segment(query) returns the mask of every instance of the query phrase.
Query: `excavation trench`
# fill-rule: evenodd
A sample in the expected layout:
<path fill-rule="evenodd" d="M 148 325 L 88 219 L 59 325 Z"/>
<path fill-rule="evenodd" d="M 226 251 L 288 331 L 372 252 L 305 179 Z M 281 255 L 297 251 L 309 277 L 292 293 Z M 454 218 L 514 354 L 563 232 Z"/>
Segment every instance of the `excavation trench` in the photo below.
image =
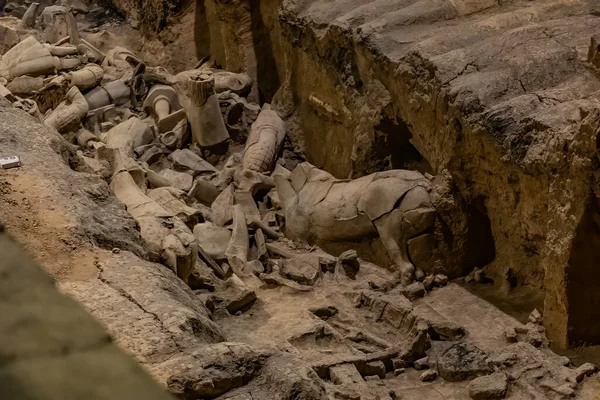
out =
<path fill-rule="evenodd" d="M 570 260 L 580 256 L 578 241 L 562 243 L 560 237 L 576 237 L 577 226 L 584 217 L 591 176 L 597 118 L 590 101 L 579 102 L 572 97 L 552 94 L 559 85 L 581 87 L 588 94 L 599 84 L 582 63 L 594 22 L 586 15 L 586 4 L 570 5 L 564 23 L 581 15 L 582 27 L 568 38 L 582 57 L 574 57 L 572 49 L 555 45 L 553 37 L 539 37 L 551 19 L 561 17 L 553 7 L 540 5 L 541 26 L 519 19 L 521 8 L 494 7 L 494 2 L 439 19 L 430 12 L 408 20 L 403 11 L 393 14 L 381 4 L 368 11 L 346 2 L 334 11 L 322 1 L 208 1 L 174 2 L 168 7 L 159 6 L 167 28 L 160 30 L 143 24 L 150 41 L 166 42 L 160 61 L 176 70 L 192 67 L 197 59 L 210 56 L 219 66 L 234 72 L 245 71 L 256 80 L 255 94 L 257 101 L 277 103 L 287 124 L 287 149 L 339 178 L 355 178 L 390 168 L 412 169 L 435 176 L 435 186 L 439 190 L 437 234 L 424 245 L 437 261 L 421 261 L 453 277 L 465 276 L 476 267 L 484 270 L 502 290 L 533 291 L 535 299 L 546 297 L 545 316 L 551 338 L 562 347 L 582 341 L 569 321 L 570 300 L 568 281 Z M 502 39 L 512 41 L 516 70 L 496 53 Z M 544 62 L 524 57 L 533 42 L 539 38 Z M 113 2 L 130 17 L 140 11 L 120 0 Z M 582 112 L 577 119 L 552 119 L 578 107 Z M 362 247 L 383 264 L 376 244 Z M 577 158 L 587 160 L 580 166 L 569 161 Z M 503 15 L 517 16 L 513 25 Z M 488 27 L 493 25 L 500 35 L 493 35 Z"/>
<path fill-rule="evenodd" d="M 600 343 L 598 272 L 597 133 L 600 127 L 600 83 L 583 57 L 589 33 L 598 25 L 581 3 L 550 7 L 534 3 L 536 23 L 522 17 L 531 11 L 522 4 L 461 0 L 363 4 L 348 2 L 266 0 L 139 1 L 113 0 L 120 14 L 101 5 L 49 8 L 57 20 L 38 37 L 22 39 L 54 63 L 74 63 L 46 87 L 44 78 L 16 78 L 28 48 L 15 45 L 15 66 L 0 58 L 0 71 L 15 91 L 22 82 L 43 85 L 23 102 L 1 84 L 0 112 L 18 130 L 2 133 L 3 151 L 23 155 L 23 163 L 2 177 L 0 217 L 37 252 L 48 255 L 54 240 L 82 250 L 60 274 L 51 267 L 63 290 L 79 299 L 148 370 L 179 398 L 286 398 L 299 393 L 311 399 L 360 396 L 394 399 L 396 390 L 420 398 L 466 398 L 470 380 L 498 369 L 497 379 L 514 394 L 539 398 L 565 398 L 585 391 L 577 384 L 596 369 L 584 364 L 582 371 L 548 350 Z M 32 230 L 20 217 L 30 205 L 28 201 L 43 227 Z M 67 30 L 72 33 L 65 47 L 42 44 Z M 52 221 L 64 215 L 65 235 L 54 239 Z M 57 204 L 56 217 L 36 211 L 45 204 Z M 14 30 L 15 19 L 7 19 L 2 27 Z M 78 258 L 90 261 L 76 274 Z M 426 355 L 437 361 L 425 372 Z M 22 192 L 24 205 L 14 201 Z M 588 59 L 595 62 L 593 45 Z M 522 57 L 537 49 L 536 57 Z"/>
<path fill-rule="evenodd" d="M 565 273 L 572 278 L 561 278 L 574 258 L 583 257 L 580 243 L 561 247 L 553 242 L 555 237 L 569 235 L 582 229 L 571 223 L 557 224 L 567 213 L 572 221 L 585 220 L 584 207 L 589 189 L 585 171 L 578 172 L 582 179 L 573 184 L 567 183 L 566 176 L 573 173 L 568 161 L 576 153 L 592 159 L 593 143 L 577 148 L 548 146 L 547 152 L 566 152 L 562 162 L 541 164 L 530 160 L 534 146 L 532 132 L 554 131 L 552 126 L 510 114 L 520 106 L 495 106 L 511 96 L 521 99 L 517 89 L 483 89 L 480 83 L 497 78 L 482 71 L 506 66 L 479 58 L 482 46 L 494 46 L 494 38 L 483 35 L 475 46 L 470 42 L 471 28 L 463 28 L 458 34 L 450 33 L 450 48 L 442 50 L 429 42 L 422 33 L 429 28 L 445 32 L 437 22 L 416 22 L 405 30 L 408 40 L 384 27 L 370 36 L 368 20 L 376 20 L 373 13 L 361 17 L 347 4 L 334 13 L 320 2 L 291 3 L 275 1 L 225 3 L 207 0 L 197 7 L 196 31 L 197 57 L 212 55 L 225 69 L 244 70 L 255 63 L 259 90 L 263 101 L 292 101 L 296 108 L 287 119 L 292 142 L 300 144 L 306 160 L 341 178 L 356 177 L 391 168 L 408 168 L 434 175 L 445 192 L 439 202 L 438 236 L 430 246 L 451 276 L 464 276 L 475 267 L 484 268 L 505 293 L 511 290 L 532 291 L 530 307 L 537 305 L 545 293 L 553 293 L 545 304 L 548 333 L 560 347 L 581 342 L 579 319 L 598 320 L 578 306 L 578 292 L 597 298 L 578 283 L 586 263 L 577 266 L 579 273 Z M 541 80 L 525 89 L 533 94 L 550 89 L 555 82 L 545 81 L 548 67 L 531 64 L 528 74 L 516 78 L 520 83 L 541 75 Z M 597 121 L 583 117 L 566 129 L 584 136 Z M 248 28 L 240 28 L 230 17 L 241 7 L 250 8 Z M 244 29 L 251 32 L 252 41 L 234 40 L 220 32 L 224 29 Z M 564 62 L 558 54 L 546 56 L 553 68 L 561 69 Z M 489 16 L 464 17 L 459 23 L 478 24 Z M 569 196 L 577 205 L 566 211 L 556 208 L 556 204 L 564 203 Z M 245 58 L 243 48 L 254 44 L 255 60 Z M 574 72 L 566 71 L 557 79 L 568 81 Z M 573 59 L 573 70 L 582 71 L 583 66 Z M 411 46 L 421 40 L 426 51 Z M 499 25 L 510 36 L 512 26 Z M 566 282 L 567 292 L 556 288 Z M 511 297 L 500 295 L 500 303 Z M 216 20 L 208 10 L 216 10 Z M 469 55 L 461 60 L 461 51 Z M 531 119 L 544 120 L 536 114 Z M 575 315 L 567 317 L 572 307 Z"/>

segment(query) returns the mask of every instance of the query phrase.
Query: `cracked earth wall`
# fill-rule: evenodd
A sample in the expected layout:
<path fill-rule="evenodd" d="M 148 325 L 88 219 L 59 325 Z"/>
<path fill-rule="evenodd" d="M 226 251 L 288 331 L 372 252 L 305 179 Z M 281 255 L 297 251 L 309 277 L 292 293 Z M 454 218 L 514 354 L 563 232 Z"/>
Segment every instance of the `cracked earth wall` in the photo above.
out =
<path fill-rule="evenodd" d="M 382 157 L 380 143 L 392 143 L 380 128 L 387 121 L 400 132 L 405 124 L 411 145 L 424 159 L 412 166 L 435 175 L 452 195 L 442 206 L 442 220 L 450 226 L 451 237 L 446 237 L 447 267 L 464 273 L 476 266 L 488 264 L 487 272 L 508 287 L 527 284 L 545 293 L 545 323 L 551 339 L 561 348 L 579 341 L 577 322 L 593 316 L 576 312 L 577 304 L 600 302 L 590 283 L 597 279 L 589 263 L 577 255 L 582 249 L 575 237 L 583 221 L 596 215 L 590 205 L 595 201 L 592 180 L 595 171 L 596 135 L 599 120 L 596 96 L 600 83 L 586 61 L 590 38 L 597 26 L 594 2 L 583 0 L 556 0 L 540 3 L 522 1 L 486 2 L 472 11 L 448 6 L 467 2 L 406 1 L 398 4 L 391 2 L 343 2 L 333 7 L 325 1 L 199 1 L 183 14 L 194 16 L 194 25 L 183 15 L 179 22 L 194 30 L 196 57 L 211 55 L 223 67 L 231 71 L 255 70 L 262 100 L 280 102 L 280 109 L 288 109 L 287 121 L 292 142 L 303 150 L 307 160 L 341 178 L 358 177 L 393 164 L 395 149 Z M 458 207 L 466 217 L 479 214 L 488 221 L 493 242 L 482 252 L 479 244 L 469 243 L 468 227 L 451 216 Z M 254 45 L 256 50 L 254 59 L 246 47 Z M 272 99 L 281 86 L 287 90 Z"/>

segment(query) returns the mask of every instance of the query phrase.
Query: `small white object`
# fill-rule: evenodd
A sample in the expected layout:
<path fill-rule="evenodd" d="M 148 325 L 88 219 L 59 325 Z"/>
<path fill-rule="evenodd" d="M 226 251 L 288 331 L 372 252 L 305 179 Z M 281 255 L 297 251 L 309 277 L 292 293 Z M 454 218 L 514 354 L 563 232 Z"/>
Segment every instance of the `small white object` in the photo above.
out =
<path fill-rule="evenodd" d="M 20 159 L 18 156 L 14 156 L 10 157 L 4 157 L 0 158 L 0 166 L 2 169 L 6 169 L 19 167 L 21 166 Z"/>

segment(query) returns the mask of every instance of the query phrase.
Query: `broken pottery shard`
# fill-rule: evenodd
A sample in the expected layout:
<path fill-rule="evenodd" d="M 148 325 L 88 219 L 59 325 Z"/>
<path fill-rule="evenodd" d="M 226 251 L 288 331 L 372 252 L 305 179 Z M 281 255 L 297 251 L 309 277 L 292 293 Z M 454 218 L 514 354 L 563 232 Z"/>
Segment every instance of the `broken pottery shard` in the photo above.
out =
<path fill-rule="evenodd" d="M 266 241 L 265 236 L 262 230 L 263 229 L 257 229 L 255 234 L 254 237 L 257 249 L 258 255 L 258 259 L 261 260 L 267 258 L 268 252 L 267 254 Z"/>
<path fill-rule="evenodd" d="M 77 130 L 82 118 L 84 118 L 88 111 L 89 111 L 87 102 L 77 87 L 72 87 L 67 94 L 66 100 L 59 105 L 45 120 L 45 124 L 55 129 L 61 133 L 65 133 L 72 129 Z"/>
<path fill-rule="evenodd" d="M 201 260 L 205 262 L 207 266 L 211 268 L 217 277 L 221 279 L 226 279 L 231 276 L 232 272 L 230 267 L 225 263 L 222 264 L 223 268 L 216 263 L 212 257 L 205 252 L 201 246 L 198 246 L 198 254 Z"/>
<path fill-rule="evenodd" d="M 224 293 L 219 294 L 223 296 L 226 310 L 232 315 L 236 314 L 237 312 L 244 311 L 250 308 L 257 298 L 256 293 L 250 290 L 236 274 L 234 274 L 226 281 L 226 288 Z"/>
<path fill-rule="evenodd" d="M 201 214 L 201 212 L 191 207 L 187 206 L 183 200 L 185 196 L 185 192 L 172 187 L 160 187 L 162 188 L 153 189 L 148 191 L 148 196 L 168 211 L 169 211 L 178 217 L 189 227 L 194 226 L 204 219 Z"/>
<path fill-rule="evenodd" d="M 252 170 L 245 169 L 243 170 L 237 169 L 234 174 L 234 180 L 238 185 L 240 190 L 248 191 L 254 196 L 260 191 L 266 191 L 270 190 L 275 187 L 275 181 L 270 177 Z"/>
<path fill-rule="evenodd" d="M 196 177 L 188 194 L 188 197 L 197 200 L 204 205 L 211 206 L 219 194 L 217 188 L 211 183 L 206 181 L 199 177 Z"/>
<path fill-rule="evenodd" d="M 193 232 L 196 237 L 199 246 L 211 257 L 216 260 L 222 260 L 226 259 L 226 252 L 229 246 L 232 234 L 230 230 L 207 222 L 208 223 L 197 224 L 194 228 Z"/>
<path fill-rule="evenodd" d="M 258 277 L 265 272 L 265 270 L 264 266 L 261 261 L 257 260 L 253 260 L 246 263 L 244 270 L 247 274 L 252 274 Z"/>
<path fill-rule="evenodd" d="M 187 170 L 193 171 L 195 175 L 203 173 L 209 173 L 216 172 L 216 170 L 212 165 L 190 150 L 188 149 L 178 149 L 169 155 L 169 159 L 172 160 L 176 169 L 182 170 L 186 171 Z"/>
<path fill-rule="evenodd" d="M 219 226 L 224 226 L 230 222 L 233 218 L 232 208 L 234 203 L 234 189 L 233 185 L 230 185 L 218 196 L 212 204 L 211 207 L 213 211 L 214 219 L 214 223 Z"/>
<path fill-rule="evenodd" d="M 246 220 L 242 207 L 239 205 L 233 205 L 233 224 L 231 240 L 227 249 L 226 254 L 229 263 L 236 274 L 240 274 L 245 264 L 248 260 L 249 241 Z"/>
<path fill-rule="evenodd" d="M 275 110 L 263 109 L 256 120 L 253 124 L 246 144 L 246 148 L 244 153 L 243 168 L 259 172 L 267 172 L 271 171 L 277 155 L 285 137 L 285 125 Z"/>
<path fill-rule="evenodd" d="M 260 221 L 261 217 L 255 202 L 250 192 L 237 190 L 234 193 L 234 199 L 235 203 L 240 205 L 245 215 L 248 224 L 253 221 Z"/>
<path fill-rule="evenodd" d="M 67 74 L 67 76 L 71 84 L 71 85 L 79 87 L 81 89 L 89 89 L 94 87 L 98 85 L 102 79 L 104 75 L 104 70 L 100 66 L 96 64 L 91 63 L 86 65 L 83 69 L 76 71 L 72 71 Z"/>
<path fill-rule="evenodd" d="M 189 135 L 188 122 L 184 110 L 180 110 L 172 114 L 166 119 L 169 123 L 173 122 L 173 128 L 170 130 L 160 134 L 160 141 L 171 150 L 174 150 L 182 147 L 189 139 Z"/>
<path fill-rule="evenodd" d="M 318 263 L 318 259 L 316 263 L 314 257 L 304 257 L 301 255 L 288 260 L 284 260 L 281 270 L 282 275 L 303 285 L 313 286 L 317 281 L 321 275 L 321 272 Z"/>
<path fill-rule="evenodd" d="M 188 111 L 188 118 L 191 126 L 193 138 L 200 146 L 207 147 L 221 143 L 229 139 L 229 135 L 227 132 L 220 110 L 219 104 L 214 87 L 214 77 L 204 74 L 199 76 L 193 76 L 189 78 L 188 83 L 191 98 L 190 107 Z"/>
<path fill-rule="evenodd" d="M 19 95 L 29 95 L 36 91 L 42 89 L 44 85 L 44 78 L 40 77 L 21 76 L 14 79 L 8 84 L 7 89 L 14 94 Z"/>
<path fill-rule="evenodd" d="M 264 273 L 260 275 L 260 279 L 265 283 L 269 285 L 281 286 L 285 286 L 298 291 L 303 292 L 307 292 L 313 290 L 312 287 L 308 286 L 301 285 L 291 280 L 284 278 L 276 272 L 270 273 Z"/>
<path fill-rule="evenodd" d="M 404 285 L 409 285 L 414 280 L 414 268 L 407 254 L 407 240 L 433 226 L 435 213 L 429 194 L 430 181 L 418 172 L 402 170 L 395 170 L 380 172 L 351 181 L 338 180 L 326 172 L 320 170 L 308 163 L 300 163 L 288 177 L 283 173 L 274 173 L 273 175 L 286 217 L 286 236 L 291 239 L 306 241 L 310 239 L 317 241 L 344 241 L 360 239 L 378 234 L 385 248 L 399 270 L 400 280 Z"/>
<path fill-rule="evenodd" d="M 476 378 L 470 382 L 468 389 L 470 398 L 474 400 L 495 400 L 504 399 L 507 393 L 508 387 L 508 383 L 506 374 L 502 372 L 498 372 L 489 375 Z"/>
<path fill-rule="evenodd" d="M 443 353 L 438 360 L 438 370 L 441 377 L 450 382 L 457 382 L 475 378 L 479 376 L 486 375 L 492 372 L 487 361 L 488 355 L 475 346 L 465 342 L 455 344 Z"/>
<path fill-rule="evenodd" d="M 172 183 L 171 187 L 172 186 L 184 191 L 187 192 L 191 189 L 193 182 L 193 177 L 189 174 L 181 172 L 174 171 L 167 168 L 160 171 L 159 175 L 163 177 Z"/>
<path fill-rule="evenodd" d="M 150 187 L 150 188 L 171 187 L 172 185 L 170 181 L 162 176 L 151 170 L 146 170 L 146 178 Z"/>
<path fill-rule="evenodd" d="M 4 157 L 0 158 L 0 168 L 5 169 L 15 168 L 21 166 L 20 159 L 18 156 L 12 156 L 10 157 Z"/>

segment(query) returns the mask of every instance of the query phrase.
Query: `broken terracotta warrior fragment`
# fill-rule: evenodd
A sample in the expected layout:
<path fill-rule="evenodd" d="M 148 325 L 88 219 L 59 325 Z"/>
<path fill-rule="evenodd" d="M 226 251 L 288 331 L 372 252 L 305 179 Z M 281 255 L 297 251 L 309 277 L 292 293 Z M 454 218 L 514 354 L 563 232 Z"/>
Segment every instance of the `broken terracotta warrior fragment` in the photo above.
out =
<path fill-rule="evenodd" d="M 298 165 L 291 174 L 277 172 L 273 175 L 286 217 L 286 237 L 303 241 L 328 242 L 350 241 L 378 235 L 389 255 L 396 265 L 403 285 L 408 285 L 413 282 L 415 269 L 408 256 L 407 241 L 433 225 L 435 217 L 435 210 L 432 205 L 429 192 L 431 183 L 419 172 L 404 170 L 393 170 L 375 173 L 352 181 L 340 180 L 306 162 Z"/>
<path fill-rule="evenodd" d="M 67 98 L 44 120 L 45 124 L 54 128 L 61 133 L 65 133 L 70 129 L 78 126 L 89 110 L 86 100 L 77 87 L 72 87 L 67 94 Z"/>
<path fill-rule="evenodd" d="M 243 161 L 243 167 L 260 173 L 271 171 L 277 155 L 285 137 L 285 124 L 276 111 L 272 110 L 266 105 L 259 115 L 256 121 L 252 125 L 250 134 L 247 141 Z"/>
<path fill-rule="evenodd" d="M 200 146 L 207 147 L 213 146 L 221 143 L 229 139 L 229 135 L 227 131 L 222 117 L 218 100 L 215 91 L 215 86 L 214 77 L 209 73 L 204 73 L 198 76 L 193 76 L 189 78 L 188 83 L 191 100 L 188 114 L 188 118 L 191 126 L 193 138 Z"/>

